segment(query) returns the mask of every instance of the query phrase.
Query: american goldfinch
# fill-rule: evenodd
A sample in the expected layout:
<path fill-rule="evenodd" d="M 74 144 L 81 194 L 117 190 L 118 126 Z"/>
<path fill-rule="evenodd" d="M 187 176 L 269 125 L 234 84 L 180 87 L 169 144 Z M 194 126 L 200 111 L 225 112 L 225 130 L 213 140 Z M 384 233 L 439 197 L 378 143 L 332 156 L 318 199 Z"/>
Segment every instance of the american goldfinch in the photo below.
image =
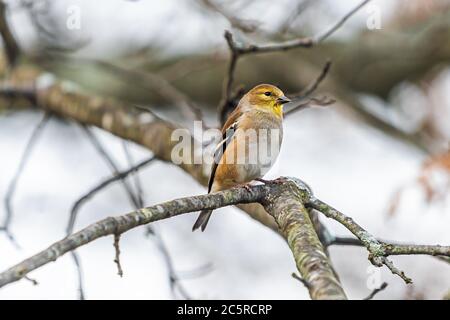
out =
<path fill-rule="evenodd" d="M 279 88 L 268 84 L 261 84 L 252 89 L 242 97 L 234 111 L 230 114 L 221 131 L 223 140 L 217 146 L 214 153 L 214 159 L 208 185 L 208 193 L 215 192 L 240 185 L 244 186 L 253 180 L 262 178 L 274 163 L 280 150 L 282 138 L 283 104 L 290 101 Z M 202 210 L 193 227 L 193 231 L 199 228 L 204 231 L 213 210 Z"/>

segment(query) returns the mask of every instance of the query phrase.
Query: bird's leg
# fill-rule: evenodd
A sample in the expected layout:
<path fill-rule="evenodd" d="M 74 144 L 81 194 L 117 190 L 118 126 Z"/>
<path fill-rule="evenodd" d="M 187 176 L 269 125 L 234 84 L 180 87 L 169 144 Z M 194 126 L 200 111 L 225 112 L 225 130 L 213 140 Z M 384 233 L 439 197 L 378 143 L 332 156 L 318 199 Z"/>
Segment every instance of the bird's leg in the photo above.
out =
<path fill-rule="evenodd" d="M 268 180 L 260 178 L 253 179 L 256 181 L 261 182 L 264 184 L 281 184 L 287 180 L 283 177 L 279 177 L 279 178 L 272 180 Z"/>
<path fill-rule="evenodd" d="M 251 185 L 248 183 L 241 183 L 243 184 L 238 184 L 233 187 L 238 188 L 243 188 L 247 190 L 249 192 L 251 192 Z"/>

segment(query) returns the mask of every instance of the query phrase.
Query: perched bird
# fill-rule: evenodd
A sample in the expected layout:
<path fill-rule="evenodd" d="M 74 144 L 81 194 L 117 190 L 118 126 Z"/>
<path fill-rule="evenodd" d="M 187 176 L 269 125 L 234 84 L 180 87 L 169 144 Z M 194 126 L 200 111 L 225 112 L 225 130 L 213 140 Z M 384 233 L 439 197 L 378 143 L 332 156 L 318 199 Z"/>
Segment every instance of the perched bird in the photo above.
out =
<path fill-rule="evenodd" d="M 291 102 L 278 87 L 267 84 L 261 84 L 252 89 L 242 97 L 234 111 L 229 116 L 222 129 L 222 140 L 217 146 L 214 153 L 214 159 L 208 185 L 208 193 L 215 192 L 240 185 L 244 186 L 253 180 L 262 178 L 274 163 L 280 150 L 282 138 L 283 104 Z M 213 210 L 202 210 L 193 227 L 193 231 L 199 228 L 204 231 Z"/>

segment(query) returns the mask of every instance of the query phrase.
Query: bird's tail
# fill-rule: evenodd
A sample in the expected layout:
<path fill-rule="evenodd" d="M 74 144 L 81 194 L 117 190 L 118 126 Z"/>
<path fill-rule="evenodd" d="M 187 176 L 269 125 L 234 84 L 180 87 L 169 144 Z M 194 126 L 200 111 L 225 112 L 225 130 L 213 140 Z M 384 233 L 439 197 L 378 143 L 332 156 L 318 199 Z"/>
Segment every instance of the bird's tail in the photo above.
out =
<path fill-rule="evenodd" d="M 194 231 L 199 228 L 201 227 L 201 230 L 204 231 L 207 225 L 213 210 L 202 210 L 200 213 L 198 218 L 193 226 L 192 231 Z"/>

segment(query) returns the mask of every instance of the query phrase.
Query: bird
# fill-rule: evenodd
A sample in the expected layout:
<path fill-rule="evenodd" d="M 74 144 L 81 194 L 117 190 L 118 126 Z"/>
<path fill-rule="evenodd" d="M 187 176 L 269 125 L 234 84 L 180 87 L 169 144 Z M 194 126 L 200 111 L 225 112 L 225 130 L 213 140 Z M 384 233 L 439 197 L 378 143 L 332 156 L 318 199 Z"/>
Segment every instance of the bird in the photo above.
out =
<path fill-rule="evenodd" d="M 248 183 L 254 180 L 263 181 L 262 178 L 274 163 L 279 153 L 283 135 L 283 105 L 291 101 L 280 89 L 273 85 L 267 84 L 260 84 L 253 88 L 244 95 L 226 121 L 221 131 L 223 139 L 218 143 L 214 152 L 214 158 L 208 184 L 208 193 L 216 192 L 238 186 L 249 188 Z M 212 214 L 212 210 L 202 210 L 192 229 L 194 231 L 199 228 L 204 231 Z"/>

